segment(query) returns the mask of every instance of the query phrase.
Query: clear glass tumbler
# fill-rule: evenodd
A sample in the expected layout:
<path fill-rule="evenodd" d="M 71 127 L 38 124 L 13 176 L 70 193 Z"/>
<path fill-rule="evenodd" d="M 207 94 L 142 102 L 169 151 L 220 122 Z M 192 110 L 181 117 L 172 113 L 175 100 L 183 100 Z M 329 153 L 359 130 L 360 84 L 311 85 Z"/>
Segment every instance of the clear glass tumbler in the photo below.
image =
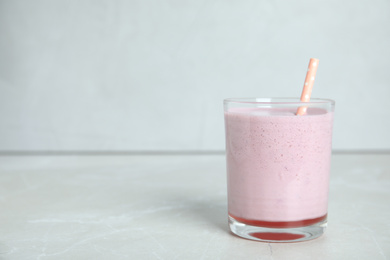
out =
<path fill-rule="evenodd" d="M 232 232 L 237 235 L 249 239 L 268 242 L 295 242 L 313 239 L 322 235 L 327 225 L 328 192 L 331 156 L 333 120 L 335 101 L 327 99 L 313 99 L 309 102 L 302 102 L 297 98 L 240 98 L 224 100 L 227 172 L 229 225 Z M 296 115 L 297 110 L 302 106 L 306 112 L 302 115 Z"/>

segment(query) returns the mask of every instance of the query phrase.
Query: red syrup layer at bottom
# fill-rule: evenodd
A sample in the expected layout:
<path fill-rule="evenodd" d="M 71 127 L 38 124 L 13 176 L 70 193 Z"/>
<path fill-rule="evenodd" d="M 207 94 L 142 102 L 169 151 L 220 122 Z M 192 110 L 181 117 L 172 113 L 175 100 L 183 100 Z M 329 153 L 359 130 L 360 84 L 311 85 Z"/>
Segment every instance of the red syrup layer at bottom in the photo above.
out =
<path fill-rule="evenodd" d="M 323 216 L 311 219 L 307 219 L 295 221 L 270 221 L 254 220 L 237 217 L 231 214 L 228 214 L 237 221 L 248 225 L 261 227 L 270 228 L 292 228 L 308 226 L 315 224 L 324 220 L 327 218 L 327 214 L 323 215 Z"/>
<path fill-rule="evenodd" d="M 258 239 L 270 241 L 270 240 L 277 241 L 287 241 L 300 239 L 305 237 L 305 235 L 304 234 L 300 234 L 282 233 L 278 233 L 266 232 L 264 233 L 260 232 L 256 232 L 254 233 L 250 233 L 249 235 Z"/>

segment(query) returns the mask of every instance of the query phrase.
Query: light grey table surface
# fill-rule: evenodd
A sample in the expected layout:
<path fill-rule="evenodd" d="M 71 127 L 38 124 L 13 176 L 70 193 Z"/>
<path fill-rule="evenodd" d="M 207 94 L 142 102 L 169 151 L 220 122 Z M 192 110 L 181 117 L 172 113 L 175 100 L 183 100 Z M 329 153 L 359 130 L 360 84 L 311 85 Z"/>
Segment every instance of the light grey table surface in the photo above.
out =
<path fill-rule="evenodd" d="M 277 244 L 264 243 L 242 239 L 229 233 L 227 223 L 226 181 L 224 155 L 175 155 L 57 156 L 0 156 L 0 259 L 390 259 L 390 154 L 335 154 L 332 160 L 328 228 L 322 237 L 308 242 Z"/>

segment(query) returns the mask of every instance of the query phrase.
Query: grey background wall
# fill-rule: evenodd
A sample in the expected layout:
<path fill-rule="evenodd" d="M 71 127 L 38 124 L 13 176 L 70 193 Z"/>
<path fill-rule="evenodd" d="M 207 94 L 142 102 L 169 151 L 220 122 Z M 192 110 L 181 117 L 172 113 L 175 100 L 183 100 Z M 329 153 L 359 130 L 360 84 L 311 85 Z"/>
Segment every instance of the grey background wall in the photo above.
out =
<path fill-rule="evenodd" d="M 320 64 L 312 97 L 331 98 L 337 100 L 333 147 L 337 150 L 390 150 L 390 72 L 390 1 L 383 0 L 340 1 L 336 0 L 316 1 L 259 0 L 169 1 L 148 0 L 144 1 L 42 1 L 0 0 L 0 151 L 96 151 L 185 150 L 204 151 L 224 149 L 224 137 L 222 99 L 228 97 L 244 97 L 299 96 L 310 57 L 320 58 Z"/>

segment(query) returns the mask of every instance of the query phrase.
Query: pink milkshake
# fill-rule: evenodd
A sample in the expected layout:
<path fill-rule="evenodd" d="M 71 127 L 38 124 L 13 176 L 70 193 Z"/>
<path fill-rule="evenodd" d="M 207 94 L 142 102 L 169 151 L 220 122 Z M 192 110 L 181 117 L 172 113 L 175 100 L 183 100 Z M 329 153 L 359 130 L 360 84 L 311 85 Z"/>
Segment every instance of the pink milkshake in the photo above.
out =
<path fill-rule="evenodd" d="M 228 211 L 231 221 L 251 227 L 271 228 L 273 233 L 277 230 L 279 234 L 285 234 L 289 228 L 298 228 L 326 222 L 328 199 L 328 188 L 330 167 L 334 102 L 329 100 L 309 102 L 307 108 L 307 112 L 301 116 L 296 115 L 297 109 L 303 105 L 297 100 L 289 100 L 265 102 L 258 102 L 254 99 L 239 102 L 225 101 L 226 150 L 228 189 Z M 303 234 L 295 232 L 296 238 L 302 238 Z M 285 236 L 281 239 L 274 240 L 286 240 Z"/>

